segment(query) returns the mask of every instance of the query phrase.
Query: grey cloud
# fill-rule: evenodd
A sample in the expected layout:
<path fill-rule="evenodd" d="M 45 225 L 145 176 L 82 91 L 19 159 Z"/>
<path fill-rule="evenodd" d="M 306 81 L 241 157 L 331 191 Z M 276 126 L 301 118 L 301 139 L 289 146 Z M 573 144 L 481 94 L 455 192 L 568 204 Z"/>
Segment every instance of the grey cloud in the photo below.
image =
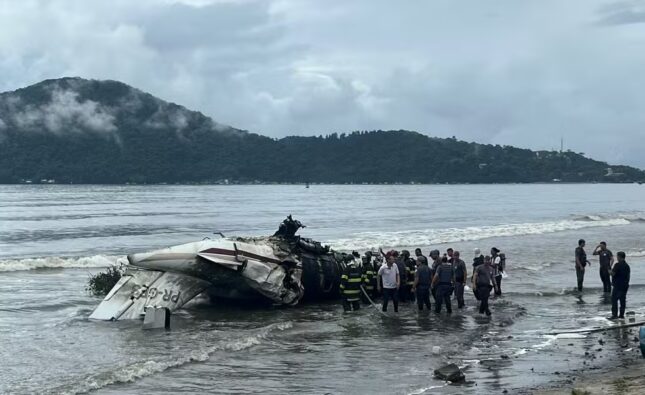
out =
<path fill-rule="evenodd" d="M 510 144 L 537 149 L 557 148 L 563 136 L 567 147 L 600 159 L 645 166 L 641 126 L 645 124 L 645 93 L 639 87 L 645 85 L 645 54 L 639 49 L 645 36 L 645 25 L 637 23 L 645 11 L 636 1 L 587 0 L 519 2 L 515 0 L 474 1 L 393 2 L 381 0 L 325 0 L 223 1 L 193 0 L 84 2 L 72 0 L 55 0 L 44 2 L 8 2 L 0 11 L 0 90 L 10 90 L 49 78 L 72 74 L 88 78 L 120 80 L 159 97 L 213 117 L 215 129 L 227 130 L 219 122 L 275 137 L 373 129 L 410 129 L 443 137 L 455 136 L 484 143 Z M 166 117 L 150 118 L 181 131 L 190 119 L 171 112 Z M 131 98 L 132 109 L 138 104 Z"/>
<path fill-rule="evenodd" d="M 57 134 L 87 131 L 102 133 L 112 133 L 117 129 L 114 124 L 115 118 L 107 108 L 103 108 L 96 102 L 89 100 L 80 101 L 76 92 L 71 90 L 52 89 L 50 101 L 45 104 L 38 106 L 31 105 L 13 114 L 13 120 L 20 128 L 45 130 Z"/>
<path fill-rule="evenodd" d="M 645 4 L 641 1 L 622 1 L 620 2 L 606 4 L 599 9 L 599 19 L 595 22 L 600 25 L 619 25 L 630 24 L 645 23 Z"/>

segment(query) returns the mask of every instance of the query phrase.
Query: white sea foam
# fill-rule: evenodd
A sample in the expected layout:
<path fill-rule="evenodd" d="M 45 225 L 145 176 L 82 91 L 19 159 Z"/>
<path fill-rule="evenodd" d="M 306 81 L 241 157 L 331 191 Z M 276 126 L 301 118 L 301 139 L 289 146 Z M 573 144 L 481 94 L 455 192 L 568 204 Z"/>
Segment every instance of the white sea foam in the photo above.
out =
<path fill-rule="evenodd" d="M 626 251 L 627 259 L 628 259 L 631 257 L 645 257 L 645 250 L 633 250 L 631 251 Z"/>
<path fill-rule="evenodd" d="M 419 395 L 427 393 L 429 391 L 436 389 L 442 388 L 446 386 L 448 384 L 443 384 L 445 385 L 441 385 L 431 386 L 414 390 L 413 391 L 408 393 L 408 395 Z"/>
<path fill-rule="evenodd" d="M 284 322 L 285 323 L 272 324 L 265 327 L 255 334 L 238 339 L 233 341 L 223 342 L 178 356 L 176 359 L 165 362 L 160 362 L 153 360 L 147 360 L 120 367 L 115 370 L 90 376 L 68 389 L 57 388 L 52 392 L 58 392 L 68 394 L 73 394 L 84 393 L 100 389 L 113 384 L 131 382 L 144 377 L 159 373 L 171 368 L 178 367 L 191 362 L 206 362 L 214 352 L 223 350 L 234 351 L 240 351 L 262 343 L 262 342 L 268 335 L 277 330 L 282 331 L 290 328 L 293 326 L 292 322 Z"/>
<path fill-rule="evenodd" d="M 630 224 L 629 220 L 621 217 L 608 219 L 598 218 L 598 220 L 586 219 L 579 219 L 533 223 L 526 223 L 504 224 L 488 226 L 477 226 L 461 228 L 450 228 L 384 232 L 373 231 L 356 233 L 353 237 L 333 240 L 328 240 L 329 244 L 338 249 L 367 249 L 377 247 L 402 247 L 424 245 L 433 245 L 447 243 L 479 240 L 494 237 L 500 237 L 543 234 L 594 227 L 610 227 Z"/>
<path fill-rule="evenodd" d="M 124 257 L 118 256 L 96 255 L 95 256 L 66 258 L 64 257 L 53 257 L 33 258 L 0 260 L 0 272 L 23 271 L 44 268 L 95 268 L 106 267 L 117 263 L 118 260 Z"/>

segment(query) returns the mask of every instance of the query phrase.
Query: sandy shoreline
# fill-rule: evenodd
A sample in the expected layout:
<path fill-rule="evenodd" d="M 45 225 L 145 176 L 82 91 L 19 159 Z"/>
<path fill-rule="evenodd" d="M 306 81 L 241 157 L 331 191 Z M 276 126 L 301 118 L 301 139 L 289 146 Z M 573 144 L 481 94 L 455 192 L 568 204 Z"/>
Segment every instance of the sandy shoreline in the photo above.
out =
<path fill-rule="evenodd" d="M 539 388 L 529 389 L 526 393 L 538 395 L 550 395 L 571 394 L 578 395 L 587 394 L 591 395 L 600 394 L 645 394 L 645 360 L 641 353 L 637 337 L 639 327 L 604 332 L 589 336 L 595 340 L 598 347 L 590 351 L 585 351 L 582 366 L 567 372 L 556 372 L 554 382 Z"/>

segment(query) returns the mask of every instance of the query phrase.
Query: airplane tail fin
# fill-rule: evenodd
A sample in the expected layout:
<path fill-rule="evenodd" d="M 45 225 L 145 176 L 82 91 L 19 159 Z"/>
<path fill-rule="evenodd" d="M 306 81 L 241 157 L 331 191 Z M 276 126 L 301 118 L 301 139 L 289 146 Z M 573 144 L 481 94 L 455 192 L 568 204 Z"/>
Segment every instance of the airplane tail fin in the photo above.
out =
<path fill-rule="evenodd" d="M 177 310 L 211 285 L 207 282 L 190 276 L 167 272 L 148 270 L 130 270 L 125 273 L 92 314 L 88 318 L 99 320 L 114 320 L 143 318 L 146 306 L 163 307 L 168 308 L 171 312 Z"/>

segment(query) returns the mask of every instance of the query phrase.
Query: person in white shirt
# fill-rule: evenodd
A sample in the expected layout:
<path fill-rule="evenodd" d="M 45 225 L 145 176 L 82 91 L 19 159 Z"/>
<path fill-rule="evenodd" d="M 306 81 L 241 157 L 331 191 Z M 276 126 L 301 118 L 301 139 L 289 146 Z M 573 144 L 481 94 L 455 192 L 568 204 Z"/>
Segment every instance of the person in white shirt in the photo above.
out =
<path fill-rule="evenodd" d="M 386 313 L 389 300 L 393 300 L 394 312 L 398 312 L 398 290 L 400 286 L 400 277 L 397 265 L 394 265 L 394 256 L 388 256 L 386 265 L 381 266 L 378 272 L 378 291 L 382 292 L 383 300 L 382 311 Z"/>
<path fill-rule="evenodd" d="M 494 246 L 491 250 L 491 259 L 492 267 L 494 271 L 494 275 L 497 286 L 495 290 L 495 296 L 501 296 L 502 292 L 501 287 L 502 278 L 503 278 L 502 274 L 505 269 L 505 258 L 504 254 L 500 253 L 499 249 Z"/>

